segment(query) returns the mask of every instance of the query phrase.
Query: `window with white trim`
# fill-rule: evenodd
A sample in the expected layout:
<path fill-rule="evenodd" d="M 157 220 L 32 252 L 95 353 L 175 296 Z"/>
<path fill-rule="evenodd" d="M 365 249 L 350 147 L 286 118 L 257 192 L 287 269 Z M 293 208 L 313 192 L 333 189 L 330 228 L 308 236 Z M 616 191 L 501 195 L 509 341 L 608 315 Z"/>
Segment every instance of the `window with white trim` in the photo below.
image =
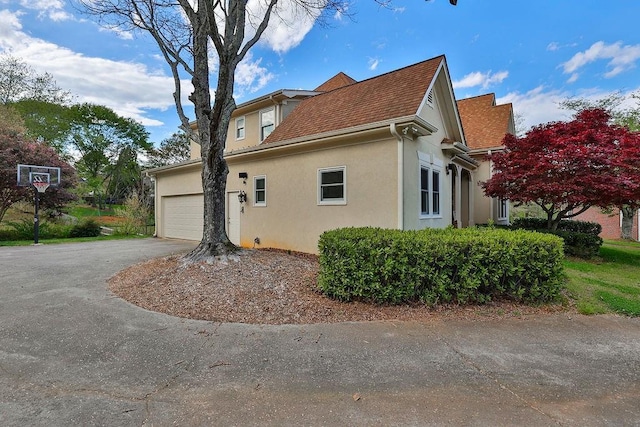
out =
<path fill-rule="evenodd" d="M 441 178 L 442 162 L 438 159 L 433 159 L 433 156 L 424 153 L 418 152 L 420 167 L 419 183 L 420 193 L 420 217 L 439 217 L 441 214 Z"/>
<path fill-rule="evenodd" d="M 275 111 L 274 107 L 269 109 L 260 111 L 260 141 L 262 141 L 268 137 L 273 131 L 275 127 Z"/>
<path fill-rule="evenodd" d="M 498 198 L 498 218 L 499 220 L 503 220 L 508 219 L 509 216 L 508 207 L 509 204 L 508 199 Z"/>
<path fill-rule="evenodd" d="M 254 206 L 266 206 L 266 176 L 262 175 L 263 176 L 254 176 Z"/>
<path fill-rule="evenodd" d="M 325 205 L 339 205 L 346 204 L 346 166 L 339 166 L 341 167 L 326 168 L 318 170 L 318 204 Z"/>
<path fill-rule="evenodd" d="M 244 116 L 236 118 L 235 122 L 236 126 L 236 134 L 235 139 L 237 140 L 241 140 L 245 138 L 245 117 Z"/>

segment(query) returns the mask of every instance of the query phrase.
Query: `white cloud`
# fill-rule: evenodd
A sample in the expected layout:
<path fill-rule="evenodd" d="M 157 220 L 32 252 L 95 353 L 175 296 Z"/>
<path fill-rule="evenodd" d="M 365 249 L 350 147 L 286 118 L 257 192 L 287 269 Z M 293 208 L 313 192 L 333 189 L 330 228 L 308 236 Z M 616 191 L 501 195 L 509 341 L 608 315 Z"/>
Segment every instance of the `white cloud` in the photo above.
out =
<path fill-rule="evenodd" d="M 560 108 L 560 103 L 570 98 L 582 98 L 593 101 L 606 98 L 612 94 L 612 92 L 599 89 L 583 89 L 572 93 L 565 91 L 550 89 L 543 86 L 539 86 L 525 93 L 515 92 L 511 92 L 504 96 L 496 99 L 496 104 L 512 103 L 515 114 L 523 117 L 523 123 L 524 131 L 528 130 L 533 126 L 554 121 L 559 121 L 570 120 L 574 112 Z M 640 89 L 640 87 L 620 94 L 626 98 L 620 108 L 637 108 L 636 100 L 629 96 Z"/>
<path fill-rule="evenodd" d="M 547 50 L 550 51 L 556 51 L 560 49 L 560 45 L 556 42 L 552 42 L 547 45 Z"/>
<path fill-rule="evenodd" d="M 502 97 L 496 99 L 496 104 L 513 103 L 514 115 L 520 115 L 523 119 L 523 126 L 525 131 L 536 125 L 553 121 L 565 120 L 570 117 L 571 113 L 565 110 L 560 109 L 559 103 L 569 97 L 568 93 L 555 90 L 547 90 L 544 86 L 539 86 L 525 93 L 516 92 L 512 92 Z"/>
<path fill-rule="evenodd" d="M 494 84 L 500 83 L 506 79 L 509 75 L 508 71 L 501 71 L 493 74 L 489 71 L 485 73 L 479 72 L 474 72 L 466 75 L 460 80 L 453 82 L 453 87 L 457 89 L 458 88 L 466 88 L 480 86 L 485 89 L 491 85 Z"/>
<path fill-rule="evenodd" d="M 72 15 L 64 11 L 64 2 L 60 0 L 20 0 L 20 6 L 33 10 L 39 11 L 39 17 L 42 18 L 47 16 L 54 21 L 62 21 L 72 19 Z"/>
<path fill-rule="evenodd" d="M 377 68 L 380 62 L 381 61 L 377 58 L 369 58 L 368 63 L 368 68 L 373 71 L 375 71 Z"/>
<path fill-rule="evenodd" d="M 300 44 L 306 35 L 312 28 L 316 20 L 320 15 L 321 10 L 313 7 L 313 2 L 306 3 L 309 7 L 301 6 L 298 2 L 291 0 L 279 2 L 277 8 L 272 14 L 267 28 L 263 34 L 259 43 L 268 47 L 278 53 L 284 53 Z M 266 9 L 264 0 L 249 0 L 246 8 L 250 11 L 248 14 L 246 35 L 245 40 L 250 39 L 255 33 L 255 29 L 259 24 L 263 16 Z"/>
<path fill-rule="evenodd" d="M 146 110 L 154 109 L 163 111 L 173 106 L 173 79 L 163 73 L 148 69 L 146 65 L 140 63 L 117 61 L 94 57 L 89 57 L 46 41 L 32 37 L 23 32 L 19 13 L 12 13 L 5 10 L 0 12 L 0 53 L 9 53 L 14 56 L 20 58 L 39 73 L 49 72 L 61 88 L 71 91 L 78 102 L 89 102 L 107 106 L 123 116 L 135 119 L 147 126 L 162 125 L 160 121 L 149 117 Z M 186 97 L 192 90 L 190 81 L 183 81 L 183 93 Z"/>
<path fill-rule="evenodd" d="M 119 38 L 123 40 L 133 40 L 133 35 L 130 31 L 126 31 L 120 28 L 116 27 L 106 27 L 102 26 L 98 28 L 100 32 L 113 32 Z"/>
<path fill-rule="evenodd" d="M 275 76 L 266 68 L 260 66 L 262 60 L 261 58 L 254 61 L 250 51 L 246 58 L 238 64 L 235 75 L 236 83 L 238 85 L 235 97 L 242 98 L 247 93 L 254 93 L 268 84 Z"/>
<path fill-rule="evenodd" d="M 607 78 L 613 77 L 627 70 L 635 67 L 635 63 L 640 59 L 640 45 L 622 45 L 622 42 L 617 42 L 613 44 L 607 44 L 602 41 L 598 41 L 583 52 L 578 52 L 569 60 L 561 64 L 565 74 L 573 74 L 579 69 L 590 63 L 600 60 L 611 60 L 607 63 L 608 71 L 603 75 Z"/>

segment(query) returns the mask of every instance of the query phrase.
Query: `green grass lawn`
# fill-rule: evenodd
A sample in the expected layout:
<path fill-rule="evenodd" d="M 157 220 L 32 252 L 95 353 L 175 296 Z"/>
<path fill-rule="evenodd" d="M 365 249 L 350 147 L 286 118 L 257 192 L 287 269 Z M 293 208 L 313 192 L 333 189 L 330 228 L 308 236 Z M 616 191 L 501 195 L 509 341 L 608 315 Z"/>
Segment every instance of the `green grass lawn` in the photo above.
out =
<path fill-rule="evenodd" d="M 600 257 L 589 261 L 574 259 L 568 259 L 564 261 L 565 271 L 569 279 L 567 286 L 571 296 L 575 298 L 578 310 L 584 314 L 617 313 L 633 316 L 640 316 L 640 243 L 621 241 L 606 241 L 600 251 Z"/>
<path fill-rule="evenodd" d="M 145 238 L 150 236 L 136 235 L 101 235 L 96 237 L 82 237 L 76 238 L 54 239 L 39 239 L 39 244 L 47 245 L 52 244 L 70 243 L 109 240 L 117 240 L 130 239 Z M 34 244 L 34 239 L 29 240 L 5 241 L 0 241 L 0 246 L 28 246 Z"/>

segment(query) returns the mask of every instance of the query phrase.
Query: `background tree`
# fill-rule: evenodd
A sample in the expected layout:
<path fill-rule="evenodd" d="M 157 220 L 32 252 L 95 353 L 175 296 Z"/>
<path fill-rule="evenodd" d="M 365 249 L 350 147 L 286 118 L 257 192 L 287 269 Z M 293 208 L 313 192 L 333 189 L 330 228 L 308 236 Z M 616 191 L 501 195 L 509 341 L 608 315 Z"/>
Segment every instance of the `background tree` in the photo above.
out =
<path fill-rule="evenodd" d="M 67 163 L 62 160 L 53 149 L 39 142 L 25 139 L 22 135 L 5 128 L 0 127 L 0 222 L 9 207 L 20 201 L 33 199 L 34 189 L 30 187 L 17 187 L 17 164 L 43 165 L 61 168 L 61 185 L 57 187 L 50 187 L 40 198 L 40 203 L 43 208 L 52 209 L 58 209 L 76 198 L 70 191 L 76 184 L 76 177 L 74 169 Z"/>
<path fill-rule="evenodd" d="M 172 136 L 163 140 L 158 148 L 154 148 L 149 152 L 148 159 L 145 165 L 147 167 L 152 168 L 174 164 L 190 159 L 190 140 L 187 134 L 183 132 L 173 133 Z"/>
<path fill-rule="evenodd" d="M 490 155 L 494 170 L 492 178 L 482 184 L 487 196 L 507 198 L 517 203 L 535 203 L 547 214 L 547 228 L 555 231 L 560 220 L 575 217 L 592 206 L 608 206 L 632 195 L 640 182 L 638 167 L 640 163 L 640 138 L 626 128 L 610 124 L 610 115 L 602 109 L 590 109 L 579 112 L 570 122 L 555 122 L 533 128 L 520 138 L 507 134 L 503 141 L 506 151 Z"/>
<path fill-rule="evenodd" d="M 322 19 L 331 11 L 348 12 L 349 0 L 262 0 L 251 2 L 244 0 L 79 0 L 87 12 L 99 17 L 107 26 L 146 32 L 154 39 L 172 72 L 175 85 L 174 99 L 183 130 L 200 143 L 202 162 L 202 184 L 204 196 L 203 238 L 197 248 L 186 257 L 196 261 L 235 251 L 235 246 L 229 241 L 225 229 L 225 191 L 228 168 L 223 155 L 230 118 L 236 106 L 233 96 L 236 68 L 250 50 L 260 39 L 267 28 L 271 18 L 283 19 L 285 8 L 294 9 L 293 19 Z M 181 74 L 189 75 L 194 89 L 188 99 L 193 103 L 198 132 L 193 134 L 181 102 Z M 216 68 L 214 99 L 212 103 L 210 85 L 211 69 L 210 46 L 215 53 Z M 377 0 L 381 4 L 388 4 L 388 0 Z"/>
<path fill-rule="evenodd" d="M 67 144 L 73 119 L 73 109 L 68 105 L 59 104 L 43 100 L 23 99 L 10 104 L 13 109 L 19 113 L 23 120 L 26 130 L 26 136 L 31 139 L 43 142 L 52 147 L 61 155 L 71 161 L 71 157 L 67 151 Z"/>
<path fill-rule="evenodd" d="M 152 145 L 148 140 L 148 132 L 140 123 L 128 118 L 123 118 L 107 107 L 91 104 L 72 105 L 72 121 L 67 142 L 68 149 L 76 155 L 78 159 L 75 164 L 79 174 L 94 193 L 98 204 L 102 209 L 105 197 L 112 199 L 116 199 L 127 195 L 140 179 L 140 169 L 137 158 L 140 153 L 151 149 Z M 131 179 L 134 174 L 136 179 Z"/>
<path fill-rule="evenodd" d="M 0 129 L 2 129 L 6 132 L 17 134 L 23 134 L 27 131 L 23 120 L 19 112 L 15 110 L 12 106 L 0 105 Z"/>
<path fill-rule="evenodd" d="M 613 122 L 621 126 L 624 126 L 631 131 L 640 132 L 640 92 L 633 93 L 627 97 L 619 92 L 615 92 L 605 97 L 593 100 L 585 98 L 572 98 L 564 100 L 560 104 L 561 108 L 577 112 L 593 108 L 599 108 L 608 111 L 612 118 Z M 611 211 L 614 206 L 622 212 L 621 239 L 632 239 L 632 234 L 634 219 L 636 213 L 640 207 L 640 202 L 637 197 L 633 198 L 633 186 L 628 184 L 625 190 L 630 190 L 632 193 L 616 201 L 614 205 L 604 208 L 605 211 Z M 636 107 L 624 107 L 624 102 L 630 98 L 636 100 Z"/>
<path fill-rule="evenodd" d="M 0 104 L 7 104 L 26 99 L 44 101 L 61 104 L 69 102 L 71 98 L 70 93 L 61 89 L 56 83 L 51 75 L 47 73 L 39 74 L 19 58 L 4 54 L 6 55 L 0 55 Z"/>

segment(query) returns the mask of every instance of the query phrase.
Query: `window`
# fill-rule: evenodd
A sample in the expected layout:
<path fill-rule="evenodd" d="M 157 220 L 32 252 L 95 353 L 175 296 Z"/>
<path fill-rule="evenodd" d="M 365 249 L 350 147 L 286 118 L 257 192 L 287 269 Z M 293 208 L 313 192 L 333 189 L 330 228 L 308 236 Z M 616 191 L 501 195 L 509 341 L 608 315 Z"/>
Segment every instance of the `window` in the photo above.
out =
<path fill-rule="evenodd" d="M 498 198 L 498 218 L 499 220 L 503 220 L 508 219 L 508 214 L 509 216 L 508 209 L 508 199 Z"/>
<path fill-rule="evenodd" d="M 346 204 L 346 167 L 340 167 L 321 169 L 318 170 L 318 204 L 332 205 L 341 204 Z"/>
<path fill-rule="evenodd" d="M 254 176 L 254 206 L 266 206 L 266 176 Z"/>
<path fill-rule="evenodd" d="M 275 110 L 272 108 L 268 110 L 264 110 L 260 112 L 260 140 L 262 141 L 268 137 L 273 131 L 275 126 Z"/>
<path fill-rule="evenodd" d="M 432 173 L 432 201 L 433 199 L 432 208 L 432 214 L 436 215 L 440 215 L 440 172 L 433 170 Z"/>
<path fill-rule="evenodd" d="M 428 154 L 418 152 L 420 163 L 419 190 L 420 188 L 420 217 L 440 216 L 441 212 L 441 181 L 440 177 L 441 173 L 442 161 Z"/>
<path fill-rule="evenodd" d="M 245 138 L 245 118 L 244 116 L 236 119 L 236 140 L 241 140 Z"/>

